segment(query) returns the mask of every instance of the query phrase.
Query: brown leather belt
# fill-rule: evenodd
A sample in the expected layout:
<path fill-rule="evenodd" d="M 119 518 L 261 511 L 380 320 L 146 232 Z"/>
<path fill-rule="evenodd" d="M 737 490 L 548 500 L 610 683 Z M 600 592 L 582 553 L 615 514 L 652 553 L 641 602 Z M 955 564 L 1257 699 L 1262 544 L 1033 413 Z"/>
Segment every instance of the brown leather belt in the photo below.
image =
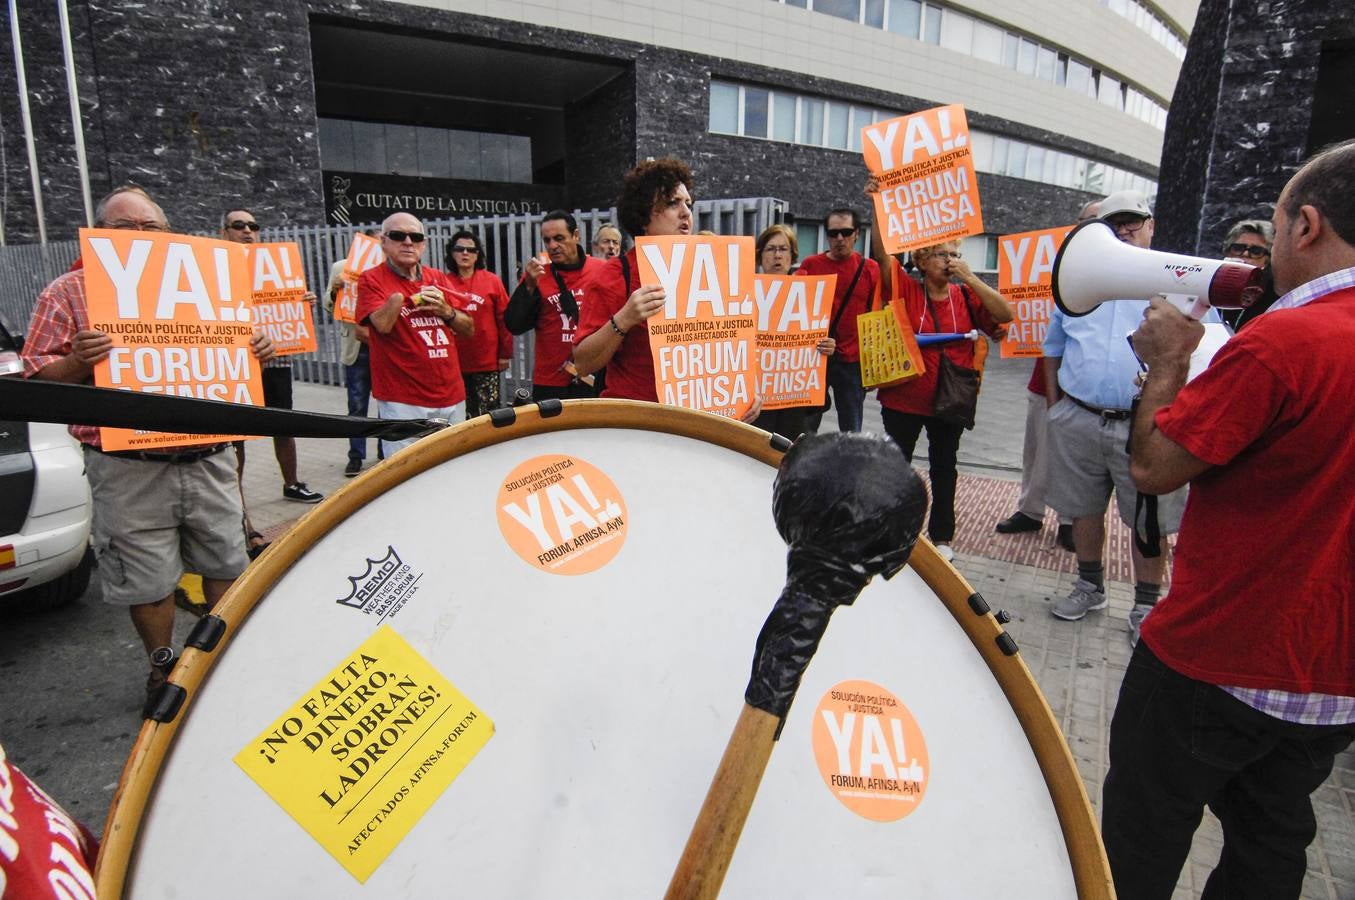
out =
<path fill-rule="evenodd" d="M 226 448 L 228 444 L 215 445 L 172 453 L 159 453 L 135 450 L 105 451 L 99 448 L 95 448 L 105 455 L 118 458 L 180 465 L 193 463 L 217 454 Z"/>
<path fill-rule="evenodd" d="M 1099 416 L 1105 421 L 1128 421 L 1132 415 L 1132 410 L 1113 408 L 1100 408 L 1084 402 L 1070 394 L 1065 394 L 1070 400 L 1080 407 Z"/>

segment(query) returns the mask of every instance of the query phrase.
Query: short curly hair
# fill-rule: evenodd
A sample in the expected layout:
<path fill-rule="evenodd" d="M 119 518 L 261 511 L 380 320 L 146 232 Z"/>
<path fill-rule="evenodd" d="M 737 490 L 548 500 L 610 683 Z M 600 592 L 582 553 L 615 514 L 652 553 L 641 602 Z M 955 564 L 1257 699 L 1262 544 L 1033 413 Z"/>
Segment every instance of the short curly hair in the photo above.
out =
<path fill-rule="evenodd" d="M 621 225 L 632 236 L 643 235 L 660 199 L 666 199 L 680 184 L 686 186 L 689 192 L 693 190 L 694 183 L 689 167 L 675 157 L 655 160 L 647 160 L 636 165 L 625 174 L 621 194 L 617 202 L 618 217 Z"/>
<path fill-rule="evenodd" d="M 794 230 L 787 225 L 778 223 L 768 226 L 757 238 L 755 242 L 755 249 L 757 261 L 760 265 L 762 254 L 766 246 L 774 236 L 780 235 L 785 237 L 789 244 L 792 264 L 798 262 L 798 242 Z"/>

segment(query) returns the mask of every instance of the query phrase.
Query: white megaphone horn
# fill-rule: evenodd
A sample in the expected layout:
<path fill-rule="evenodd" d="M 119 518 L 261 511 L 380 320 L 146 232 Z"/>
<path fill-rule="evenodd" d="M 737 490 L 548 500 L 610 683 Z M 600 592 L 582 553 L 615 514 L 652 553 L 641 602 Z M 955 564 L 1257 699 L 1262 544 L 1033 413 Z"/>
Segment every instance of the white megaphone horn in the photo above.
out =
<path fill-rule="evenodd" d="M 1232 261 L 1213 260 L 1134 247 L 1117 239 L 1113 226 L 1100 218 L 1080 223 L 1065 239 L 1056 257 L 1052 273 L 1052 292 L 1056 304 L 1066 315 L 1081 316 L 1090 313 L 1103 302 L 1120 299 L 1146 299 L 1161 293 L 1187 316 L 1200 320 L 1211 307 L 1240 308 L 1252 305 L 1263 294 L 1265 277 L 1263 269 Z"/>

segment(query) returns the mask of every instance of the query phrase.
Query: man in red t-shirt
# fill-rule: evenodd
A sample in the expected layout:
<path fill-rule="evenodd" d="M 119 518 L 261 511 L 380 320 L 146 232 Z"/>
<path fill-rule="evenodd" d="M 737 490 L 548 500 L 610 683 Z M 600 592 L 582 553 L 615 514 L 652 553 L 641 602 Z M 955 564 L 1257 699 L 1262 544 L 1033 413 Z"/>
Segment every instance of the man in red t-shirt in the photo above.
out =
<path fill-rule="evenodd" d="M 381 243 L 386 262 L 368 270 L 359 278 L 356 323 L 368 326 L 372 388 L 380 419 L 443 418 L 453 423 L 465 420 L 465 393 L 454 337 L 474 334 L 473 319 L 449 304 L 455 290 L 443 272 L 421 265 L 427 244 L 421 221 L 407 213 L 395 213 L 383 222 Z M 413 443 L 414 439 L 382 442 L 386 456 Z"/>
<path fill-rule="evenodd" d="M 1355 379 L 1355 140 L 1316 155 L 1288 183 L 1275 207 L 1272 267 L 1279 301 L 1226 344 L 1203 373 L 1186 385 L 1190 355 L 1203 329 L 1162 300 L 1153 300 L 1132 342 L 1149 369 L 1133 424 L 1130 471 L 1140 490 L 1160 495 L 1190 482 L 1191 492 L 1179 533 L 1171 590 L 1142 624 L 1141 638 L 1127 669 L 1112 724 L 1103 802 L 1103 838 L 1120 898 L 1171 897 L 1206 804 L 1221 820 L 1224 837 L 1220 860 L 1204 889 L 1205 896 L 1297 898 L 1304 883 L 1307 847 L 1317 832 L 1310 796 L 1330 774 L 1335 756 L 1355 740 L 1355 435 L 1350 411 Z"/>
<path fill-rule="evenodd" d="M 862 425 L 865 394 L 861 380 L 857 334 L 857 316 L 878 305 L 880 280 L 879 264 L 855 251 L 855 245 L 859 232 L 859 217 L 854 209 L 841 208 L 830 211 L 823 221 L 829 241 L 828 252 L 808 257 L 799 267 L 797 275 L 837 275 L 830 336 L 836 341 L 836 351 L 827 361 L 827 386 L 837 410 L 839 430 L 845 432 L 860 432 Z M 806 430 L 817 432 L 823 413 L 816 413 L 806 419 Z"/>
<path fill-rule="evenodd" d="M 540 226 L 541 237 L 549 262 L 545 264 L 535 256 L 527 261 L 523 277 L 510 298 L 504 317 L 507 328 L 513 334 L 535 333 L 533 400 L 590 398 L 597 396 L 594 378 L 580 379 L 573 364 L 573 344 L 575 331 L 587 307 L 590 282 L 604 266 L 604 261 L 584 254 L 576 218 L 566 210 L 548 212 Z"/>

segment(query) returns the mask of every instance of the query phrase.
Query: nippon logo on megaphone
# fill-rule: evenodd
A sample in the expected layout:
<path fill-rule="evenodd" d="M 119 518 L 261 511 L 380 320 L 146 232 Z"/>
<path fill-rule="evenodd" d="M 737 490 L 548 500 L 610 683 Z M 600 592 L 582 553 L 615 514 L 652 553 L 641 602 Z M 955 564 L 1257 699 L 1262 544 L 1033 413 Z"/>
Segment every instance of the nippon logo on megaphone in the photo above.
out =
<path fill-rule="evenodd" d="M 1174 278 L 1178 282 L 1185 280 L 1189 275 L 1200 273 L 1204 271 L 1203 265 L 1191 265 L 1185 266 L 1168 264 L 1163 267 L 1164 271 L 1169 272 Z"/>

